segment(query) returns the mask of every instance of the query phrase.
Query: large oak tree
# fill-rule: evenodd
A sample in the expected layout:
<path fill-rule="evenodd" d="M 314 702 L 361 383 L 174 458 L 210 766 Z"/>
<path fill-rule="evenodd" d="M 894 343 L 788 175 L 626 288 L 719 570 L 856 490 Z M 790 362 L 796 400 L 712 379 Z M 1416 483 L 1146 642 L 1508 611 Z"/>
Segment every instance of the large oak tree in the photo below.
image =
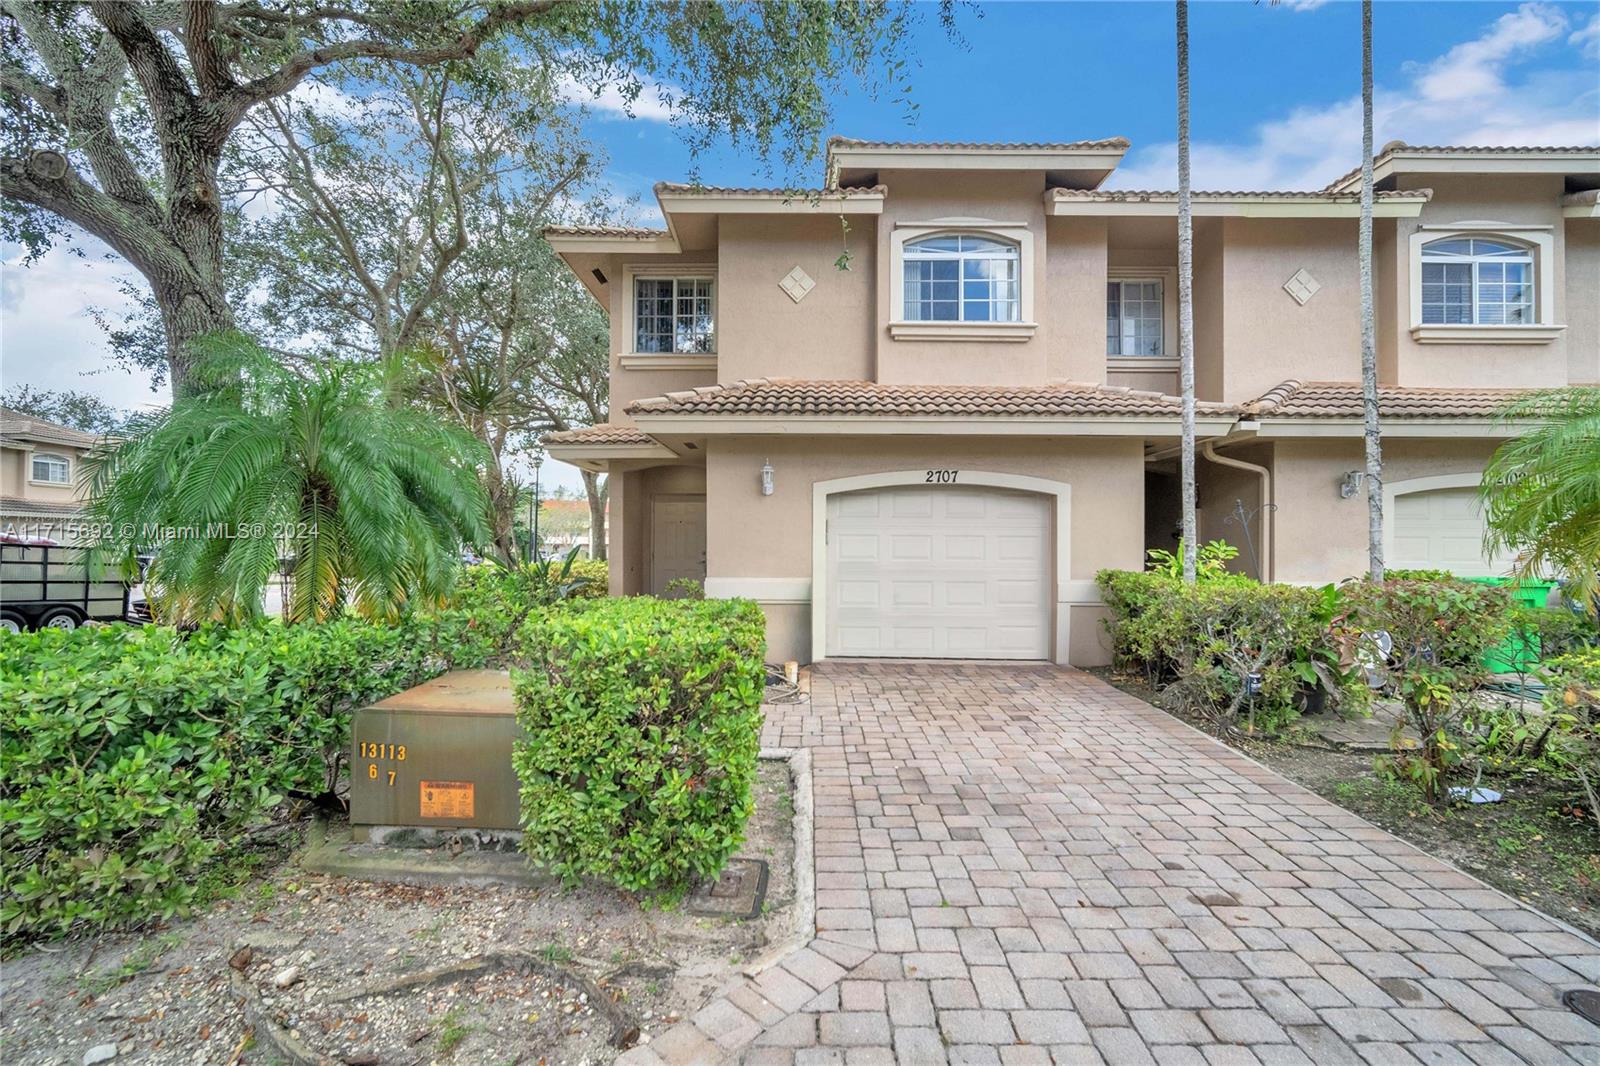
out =
<path fill-rule="evenodd" d="M 180 396 L 191 387 L 192 340 L 235 325 L 224 273 L 225 196 L 218 175 L 241 124 L 252 111 L 337 67 L 368 62 L 425 68 L 471 59 L 487 48 L 507 48 L 524 63 L 552 67 L 578 93 L 617 90 L 629 101 L 653 84 L 692 147 L 704 147 L 720 136 L 792 162 L 816 153 L 832 97 L 847 79 L 904 90 L 903 42 L 912 7 L 878 2 L 729 4 L 624 0 L 585 4 L 540 0 L 277 1 L 0 0 L 0 116 L 0 191 L 6 199 L 4 235 L 39 255 L 79 226 L 123 256 L 148 281 L 163 324 L 171 382 Z"/>

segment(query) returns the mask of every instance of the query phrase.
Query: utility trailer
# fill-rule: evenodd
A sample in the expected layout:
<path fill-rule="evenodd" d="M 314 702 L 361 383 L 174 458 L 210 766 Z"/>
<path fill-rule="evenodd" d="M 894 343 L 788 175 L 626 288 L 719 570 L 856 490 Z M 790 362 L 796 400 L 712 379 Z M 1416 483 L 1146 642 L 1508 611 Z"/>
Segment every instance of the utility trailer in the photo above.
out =
<path fill-rule="evenodd" d="M 0 632 L 47 628 L 72 630 L 89 621 L 104 622 L 127 621 L 130 607 L 130 586 L 117 575 L 116 567 L 103 561 L 90 562 L 88 549 L 25 540 L 15 537 L 0 537 Z"/>

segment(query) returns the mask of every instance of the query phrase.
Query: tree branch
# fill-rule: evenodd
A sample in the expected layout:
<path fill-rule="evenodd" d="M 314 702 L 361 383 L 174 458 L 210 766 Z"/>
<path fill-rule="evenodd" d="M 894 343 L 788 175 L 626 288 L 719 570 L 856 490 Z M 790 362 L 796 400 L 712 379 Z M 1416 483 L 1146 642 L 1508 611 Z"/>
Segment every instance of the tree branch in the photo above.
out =
<path fill-rule="evenodd" d="M 238 87 L 229 70 L 227 62 L 216 47 L 216 8 L 213 0 L 185 0 L 183 7 L 183 42 L 200 91 L 205 96 L 215 96 Z"/>
<path fill-rule="evenodd" d="M 312 70 L 350 59 L 383 59 L 399 64 L 425 66 L 471 57 L 484 42 L 502 29 L 530 19 L 556 7 L 556 0 L 525 0 L 496 6 L 449 44 L 420 48 L 370 39 L 327 44 L 301 52 L 267 74 L 236 87 L 224 96 L 227 128 L 232 128 L 252 105 L 291 91 Z"/>
<path fill-rule="evenodd" d="M 27 159 L 8 157 L 0 160 L 0 195 L 22 201 L 56 214 L 100 238 L 147 276 L 158 274 L 175 277 L 188 272 L 187 262 L 159 229 L 130 210 L 122 202 L 82 180 L 63 153 L 45 150 L 33 152 Z"/>

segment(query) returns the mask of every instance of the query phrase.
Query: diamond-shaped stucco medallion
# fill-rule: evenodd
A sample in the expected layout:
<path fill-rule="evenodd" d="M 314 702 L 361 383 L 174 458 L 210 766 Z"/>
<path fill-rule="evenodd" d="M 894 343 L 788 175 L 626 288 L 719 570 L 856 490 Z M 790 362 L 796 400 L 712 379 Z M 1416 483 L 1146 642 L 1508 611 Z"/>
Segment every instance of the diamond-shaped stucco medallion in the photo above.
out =
<path fill-rule="evenodd" d="M 815 281 L 799 266 L 797 265 L 779 281 L 779 286 L 794 302 L 799 303 L 815 286 Z"/>
<path fill-rule="evenodd" d="M 1284 290 L 1299 304 L 1303 306 L 1320 290 L 1321 284 L 1303 268 L 1298 270 L 1283 286 Z"/>

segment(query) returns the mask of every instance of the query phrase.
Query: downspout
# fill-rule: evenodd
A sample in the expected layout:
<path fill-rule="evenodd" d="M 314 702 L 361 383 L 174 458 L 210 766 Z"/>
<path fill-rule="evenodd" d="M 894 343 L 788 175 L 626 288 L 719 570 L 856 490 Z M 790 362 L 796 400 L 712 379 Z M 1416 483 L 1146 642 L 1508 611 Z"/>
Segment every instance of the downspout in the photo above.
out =
<path fill-rule="evenodd" d="M 1215 449 L 1219 441 L 1215 439 L 1208 439 L 1201 444 L 1201 454 L 1211 462 L 1255 473 L 1260 480 L 1262 549 L 1261 556 L 1261 580 L 1265 583 L 1273 580 L 1275 547 L 1273 539 L 1273 484 L 1270 469 L 1265 466 L 1217 454 Z M 1219 442 L 1230 443 L 1229 439 L 1225 437 Z"/>

